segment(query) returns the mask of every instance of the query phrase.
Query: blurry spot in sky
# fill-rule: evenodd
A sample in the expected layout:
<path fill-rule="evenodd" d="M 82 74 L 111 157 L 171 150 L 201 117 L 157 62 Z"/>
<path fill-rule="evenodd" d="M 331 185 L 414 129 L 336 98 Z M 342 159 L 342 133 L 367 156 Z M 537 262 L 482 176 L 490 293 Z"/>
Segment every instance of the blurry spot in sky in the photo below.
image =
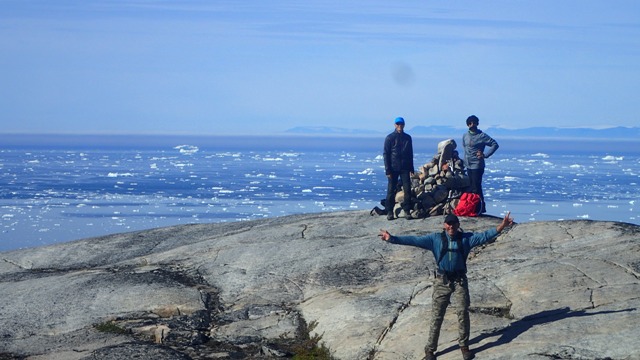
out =
<path fill-rule="evenodd" d="M 405 63 L 395 63 L 392 69 L 392 76 L 394 81 L 400 86 L 404 87 L 413 85 L 415 81 L 415 75 L 413 70 L 411 66 Z"/>

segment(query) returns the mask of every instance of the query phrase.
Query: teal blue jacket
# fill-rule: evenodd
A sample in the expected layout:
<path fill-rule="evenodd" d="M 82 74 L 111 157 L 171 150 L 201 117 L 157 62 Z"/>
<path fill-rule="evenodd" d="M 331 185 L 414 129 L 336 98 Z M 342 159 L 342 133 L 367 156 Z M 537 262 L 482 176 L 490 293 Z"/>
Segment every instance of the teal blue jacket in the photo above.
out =
<path fill-rule="evenodd" d="M 458 241 L 452 240 L 449 235 L 445 233 L 446 238 L 448 242 L 448 252 L 443 256 L 438 268 L 440 271 L 466 273 L 466 262 L 469 254 L 472 248 L 486 243 L 490 241 L 499 234 L 495 227 L 484 232 L 477 233 L 463 232 L 459 232 L 462 248 L 460 252 L 458 248 Z M 438 232 L 422 236 L 390 236 L 389 243 L 413 246 L 432 251 L 437 263 L 443 248 L 442 243 L 442 233 Z"/>

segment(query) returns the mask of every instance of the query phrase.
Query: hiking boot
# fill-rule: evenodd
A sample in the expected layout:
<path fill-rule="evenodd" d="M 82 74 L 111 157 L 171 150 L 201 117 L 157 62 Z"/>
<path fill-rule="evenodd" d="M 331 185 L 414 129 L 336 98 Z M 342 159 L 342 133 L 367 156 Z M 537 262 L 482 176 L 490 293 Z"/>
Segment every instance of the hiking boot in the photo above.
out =
<path fill-rule="evenodd" d="M 387 214 L 387 220 L 389 220 L 390 221 L 395 219 L 394 216 L 395 215 L 391 212 Z"/>
<path fill-rule="evenodd" d="M 436 360 L 436 356 L 435 356 L 434 352 L 430 351 L 425 351 L 425 356 L 424 360 Z"/>
<path fill-rule="evenodd" d="M 407 215 L 405 217 L 406 220 L 412 220 L 416 218 L 414 217 L 409 213 L 407 213 Z"/>
<path fill-rule="evenodd" d="M 474 358 L 474 354 L 471 351 L 468 346 L 464 346 L 460 348 L 462 353 L 463 359 L 466 360 L 470 360 Z"/>

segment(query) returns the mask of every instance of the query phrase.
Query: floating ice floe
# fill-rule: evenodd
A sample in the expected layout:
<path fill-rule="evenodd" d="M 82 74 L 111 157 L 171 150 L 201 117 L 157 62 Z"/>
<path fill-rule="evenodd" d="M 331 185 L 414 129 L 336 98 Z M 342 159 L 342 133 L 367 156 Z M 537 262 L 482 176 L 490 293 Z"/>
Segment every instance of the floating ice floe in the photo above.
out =
<path fill-rule="evenodd" d="M 608 155 L 604 157 L 603 156 L 602 160 L 607 161 L 623 161 L 624 159 L 624 157 L 623 156 L 615 157 L 617 156 Z"/>
<path fill-rule="evenodd" d="M 533 154 L 530 156 L 535 157 L 548 158 L 549 156 L 548 154 L 542 153 L 535 153 L 537 154 Z"/>
<path fill-rule="evenodd" d="M 374 174 L 374 170 L 371 168 L 367 168 L 360 172 L 358 172 L 358 174 L 363 175 L 372 175 Z"/>
<path fill-rule="evenodd" d="M 504 189 L 495 189 L 494 192 L 497 193 L 511 192 L 511 189 L 510 188 L 506 188 Z"/>
<path fill-rule="evenodd" d="M 199 151 L 199 148 L 197 146 L 189 145 L 179 145 L 173 148 L 180 151 L 181 154 L 190 155 L 194 154 Z"/>
<path fill-rule="evenodd" d="M 111 178 L 122 177 L 132 177 L 135 175 L 131 173 L 120 173 L 114 172 L 116 173 L 111 172 L 109 173 L 108 173 L 107 177 L 113 177 Z"/>

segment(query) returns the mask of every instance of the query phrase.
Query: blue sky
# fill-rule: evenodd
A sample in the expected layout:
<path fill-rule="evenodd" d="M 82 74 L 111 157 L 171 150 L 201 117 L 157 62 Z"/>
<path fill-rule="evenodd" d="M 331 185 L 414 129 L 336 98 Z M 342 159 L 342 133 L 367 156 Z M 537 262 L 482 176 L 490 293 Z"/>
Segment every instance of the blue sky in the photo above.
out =
<path fill-rule="evenodd" d="M 263 134 L 278 133 L 297 126 L 325 126 L 390 132 L 393 118 L 404 116 L 409 130 L 412 126 L 445 125 L 463 126 L 467 115 L 478 114 L 482 127 L 524 128 L 534 126 L 583 127 L 638 126 L 640 70 L 640 1 L 539 0 L 533 1 L 337 1 L 192 1 L 0 0 L 0 104 L 3 133 Z"/>

